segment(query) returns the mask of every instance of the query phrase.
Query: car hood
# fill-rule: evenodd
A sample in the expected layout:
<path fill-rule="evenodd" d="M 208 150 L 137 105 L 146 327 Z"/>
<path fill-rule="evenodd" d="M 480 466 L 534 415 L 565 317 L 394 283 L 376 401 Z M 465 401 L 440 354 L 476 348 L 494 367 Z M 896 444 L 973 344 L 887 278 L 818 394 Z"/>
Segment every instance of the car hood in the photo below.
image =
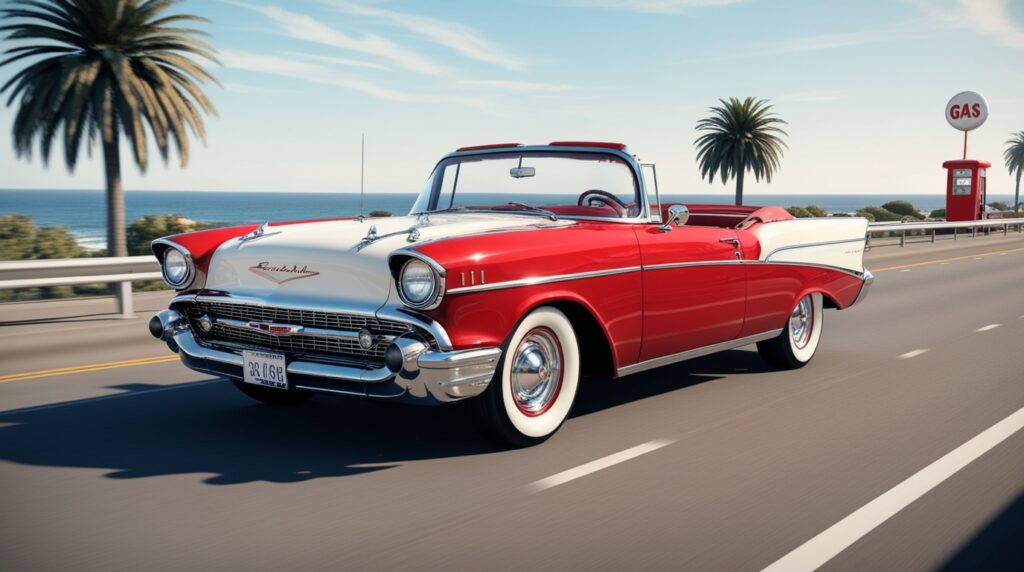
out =
<path fill-rule="evenodd" d="M 431 214 L 425 221 L 414 216 L 392 217 L 358 220 L 331 220 L 269 225 L 262 236 L 251 240 L 230 239 L 219 247 L 211 260 L 205 288 L 227 292 L 236 296 L 256 299 L 265 304 L 298 307 L 329 307 L 341 304 L 354 310 L 373 312 L 387 301 L 393 282 L 387 263 L 388 256 L 397 249 L 414 247 L 419 243 L 482 233 L 573 225 L 569 220 L 552 221 L 531 215 L 478 213 Z M 376 234 L 376 240 L 366 240 L 372 229 Z M 414 229 L 418 235 L 415 241 L 408 240 Z"/>

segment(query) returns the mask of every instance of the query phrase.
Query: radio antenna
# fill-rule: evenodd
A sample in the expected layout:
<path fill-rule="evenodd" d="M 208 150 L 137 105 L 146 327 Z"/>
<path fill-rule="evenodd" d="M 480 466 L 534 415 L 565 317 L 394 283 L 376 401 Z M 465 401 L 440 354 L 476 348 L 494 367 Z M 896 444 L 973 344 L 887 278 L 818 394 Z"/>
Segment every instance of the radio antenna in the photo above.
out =
<path fill-rule="evenodd" d="M 360 217 L 362 217 L 364 213 L 364 182 L 365 160 L 365 133 L 363 133 L 361 137 L 361 159 L 360 182 Z"/>

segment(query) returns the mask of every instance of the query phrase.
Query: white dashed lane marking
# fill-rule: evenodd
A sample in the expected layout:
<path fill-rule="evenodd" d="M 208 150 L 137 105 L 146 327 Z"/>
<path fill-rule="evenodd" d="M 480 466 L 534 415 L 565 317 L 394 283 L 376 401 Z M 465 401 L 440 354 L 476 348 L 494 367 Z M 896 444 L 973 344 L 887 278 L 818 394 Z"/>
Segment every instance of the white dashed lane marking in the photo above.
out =
<path fill-rule="evenodd" d="M 1020 409 L 900 483 L 803 544 L 763 570 L 772 572 L 811 571 L 817 569 L 902 510 L 978 458 L 1024 428 L 1024 409 Z"/>
<path fill-rule="evenodd" d="M 534 482 L 527 487 L 532 492 L 539 492 L 571 481 L 624 462 L 674 443 L 673 439 L 657 439 L 607 456 L 545 478 Z"/>
<path fill-rule="evenodd" d="M 918 349 L 899 355 L 898 358 L 903 359 L 908 359 L 913 358 L 928 352 L 928 349 Z"/>
<path fill-rule="evenodd" d="M 976 330 L 976 332 L 984 332 L 992 330 L 996 328 L 1000 327 L 1000 324 L 991 324 L 986 326 L 985 326 Z"/>

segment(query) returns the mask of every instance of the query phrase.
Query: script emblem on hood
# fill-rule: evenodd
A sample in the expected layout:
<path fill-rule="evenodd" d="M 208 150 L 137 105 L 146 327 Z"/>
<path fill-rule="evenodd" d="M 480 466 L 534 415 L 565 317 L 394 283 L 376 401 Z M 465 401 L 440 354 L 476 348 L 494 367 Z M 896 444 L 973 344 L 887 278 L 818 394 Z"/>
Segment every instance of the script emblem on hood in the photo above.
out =
<path fill-rule="evenodd" d="M 254 266 L 249 267 L 249 271 L 261 277 L 276 283 L 281 284 L 291 281 L 318 275 L 319 272 L 309 270 L 306 265 L 299 267 L 296 265 L 272 265 L 267 261 L 263 261 Z"/>

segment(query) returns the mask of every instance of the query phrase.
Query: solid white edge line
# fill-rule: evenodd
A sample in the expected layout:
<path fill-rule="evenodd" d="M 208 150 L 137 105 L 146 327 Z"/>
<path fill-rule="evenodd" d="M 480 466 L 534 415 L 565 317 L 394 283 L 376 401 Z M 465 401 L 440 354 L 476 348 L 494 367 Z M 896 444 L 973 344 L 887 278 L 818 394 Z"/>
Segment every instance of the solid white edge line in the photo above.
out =
<path fill-rule="evenodd" d="M 976 330 L 976 332 L 984 332 L 992 330 L 999 327 L 1001 325 L 999 324 L 991 324 L 986 326 L 985 326 Z"/>
<path fill-rule="evenodd" d="M 0 411 L 0 417 L 13 415 L 30 413 L 59 408 L 90 404 L 96 402 L 129 397 L 133 397 L 173 390 L 191 388 L 224 381 L 223 377 L 210 380 L 180 384 L 148 390 L 136 391 L 131 391 L 112 395 L 100 396 L 68 402 L 23 408 L 6 411 Z"/>
<path fill-rule="evenodd" d="M 903 509 L 969 464 L 1020 430 L 1024 427 L 1024 408 L 1018 410 L 897 485 L 765 568 L 767 572 L 811 571 L 820 567 Z"/>
<path fill-rule="evenodd" d="M 674 443 L 674 439 L 657 439 L 601 458 L 531 483 L 527 488 L 532 492 L 539 492 L 571 481 L 624 462 Z"/>
<path fill-rule="evenodd" d="M 898 358 L 903 359 L 908 359 L 913 358 L 928 352 L 928 349 L 918 349 L 899 355 Z"/>

